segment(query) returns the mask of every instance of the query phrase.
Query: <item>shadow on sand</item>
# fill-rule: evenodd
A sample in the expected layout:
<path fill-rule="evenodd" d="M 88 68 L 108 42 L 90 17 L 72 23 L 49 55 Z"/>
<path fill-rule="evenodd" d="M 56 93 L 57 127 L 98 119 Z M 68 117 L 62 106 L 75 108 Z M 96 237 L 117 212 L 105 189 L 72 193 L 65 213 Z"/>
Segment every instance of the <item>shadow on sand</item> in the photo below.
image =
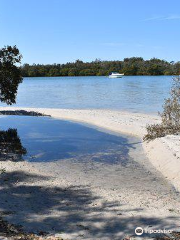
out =
<path fill-rule="evenodd" d="M 38 232 L 41 231 L 45 231 L 51 233 L 58 233 L 75 234 L 76 238 L 74 239 L 87 239 L 91 237 L 91 239 L 122 239 L 123 235 L 134 235 L 134 229 L 139 226 L 155 226 L 159 229 L 161 229 L 170 222 L 174 222 L 175 218 L 164 219 L 140 217 L 134 217 L 127 212 L 123 213 L 116 209 L 122 206 L 120 202 L 110 202 L 105 201 L 98 196 L 94 195 L 89 186 L 85 186 L 81 185 L 77 186 L 71 186 L 67 188 L 55 187 L 51 186 L 51 179 L 47 177 L 35 175 L 20 171 L 9 172 L 0 175 L 0 213 L 11 223 L 22 225 L 25 230 Z M 141 209 L 134 209 L 133 212 L 137 212 Z"/>

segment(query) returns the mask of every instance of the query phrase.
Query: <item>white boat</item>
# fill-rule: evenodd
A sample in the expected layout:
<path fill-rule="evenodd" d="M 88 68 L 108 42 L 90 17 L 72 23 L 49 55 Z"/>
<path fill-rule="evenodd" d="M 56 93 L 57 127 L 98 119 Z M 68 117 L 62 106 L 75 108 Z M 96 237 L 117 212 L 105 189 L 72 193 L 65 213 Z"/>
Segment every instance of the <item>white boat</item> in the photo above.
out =
<path fill-rule="evenodd" d="M 123 74 L 121 74 L 116 72 L 112 72 L 109 76 L 109 78 L 123 78 L 121 77 L 125 75 Z"/>

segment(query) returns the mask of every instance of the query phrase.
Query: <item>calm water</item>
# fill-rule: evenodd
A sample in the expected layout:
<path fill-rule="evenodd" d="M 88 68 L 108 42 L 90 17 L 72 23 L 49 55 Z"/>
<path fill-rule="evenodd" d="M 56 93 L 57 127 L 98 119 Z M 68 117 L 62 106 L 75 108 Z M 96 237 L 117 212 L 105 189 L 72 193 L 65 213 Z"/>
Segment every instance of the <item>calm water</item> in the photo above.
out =
<path fill-rule="evenodd" d="M 127 164 L 130 159 L 129 155 L 128 155 L 130 148 L 134 148 L 139 141 L 135 138 L 127 138 L 124 136 L 116 136 L 79 124 L 66 121 L 58 120 L 47 117 L 2 116 L 0 119 L 1 125 L 0 135 L 2 131 L 6 131 L 10 128 L 16 129 L 22 145 L 27 150 L 27 154 L 23 156 L 23 159 L 32 162 L 42 162 L 55 161 L 65 159 L 74 159 L 80 161 L 93 161 L 111 164 L 119 163 L 125 165 Z"/>
<path fill-rule="evenodd" d="M 164 100 L 167 96 L 172 82 L 172 76 L 126 76 L 120 79 L 110 79 L 106 77 L 61 77 L 25 78 L 23 83 L 19 87 L 17 102 L 17 106 L 26 107 L 58 108 L 83 109 L 90 109 L 94 108 L 99 109 L 117 109 L 138 112 L 156 112 L 160 110 Z"/>

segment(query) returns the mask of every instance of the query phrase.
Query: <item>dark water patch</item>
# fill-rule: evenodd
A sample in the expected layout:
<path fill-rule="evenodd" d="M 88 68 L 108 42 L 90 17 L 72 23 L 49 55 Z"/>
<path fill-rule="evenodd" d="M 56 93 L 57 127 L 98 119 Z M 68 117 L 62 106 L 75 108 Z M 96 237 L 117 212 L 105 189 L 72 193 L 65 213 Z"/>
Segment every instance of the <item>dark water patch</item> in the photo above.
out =
<path fill-rule="evenodd" d="M 27 153 L 23 158 L 27 161 L 34 162 L 43 162 L 56 161 L 64 159 L 71 159 L 73 158 L 79 161 L 94 161 L 103 163 L 114 164 L 118 163 L 119 164 L 126 165 L 129 159 L 129 148 L 135 148 L 138 141 L 133 141 L 130 143 L 126 136 L 116 136 L 79 124 L 67 121 L 58 120 L 47 117 L 43 117 L 39 118 L 26 116 L 4 116 L 0 118 L 0 123 L 1 129 L 5 131 L 10 127 L 16 129 L 23 147 L 26 149 Z M 130 139 L 134 140 L 138 139 Z"/>

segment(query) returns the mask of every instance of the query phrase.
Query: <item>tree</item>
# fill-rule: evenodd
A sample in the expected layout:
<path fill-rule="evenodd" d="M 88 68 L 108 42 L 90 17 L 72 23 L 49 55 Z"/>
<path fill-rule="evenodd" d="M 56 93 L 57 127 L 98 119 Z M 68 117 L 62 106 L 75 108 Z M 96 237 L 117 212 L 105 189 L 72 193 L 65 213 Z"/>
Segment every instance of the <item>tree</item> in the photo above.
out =
<path fill-rule="evenodd" d="M 16 103 L 16 97 L 19 84 L 22 82 L 21 72 L 19 67 L 17 66 L 21 61 L 22 56 L 16 46 L 10 47 L 12 46 L 7 46 L 1 49 L 0 50 L 0 101 L 4 102 L 10 105 Z"/>
<path fill-rule="evenodd" d="M 77 72 L 76 68 L 71 68 L 68 73 L 68 76 L 77 76 Z"/>

